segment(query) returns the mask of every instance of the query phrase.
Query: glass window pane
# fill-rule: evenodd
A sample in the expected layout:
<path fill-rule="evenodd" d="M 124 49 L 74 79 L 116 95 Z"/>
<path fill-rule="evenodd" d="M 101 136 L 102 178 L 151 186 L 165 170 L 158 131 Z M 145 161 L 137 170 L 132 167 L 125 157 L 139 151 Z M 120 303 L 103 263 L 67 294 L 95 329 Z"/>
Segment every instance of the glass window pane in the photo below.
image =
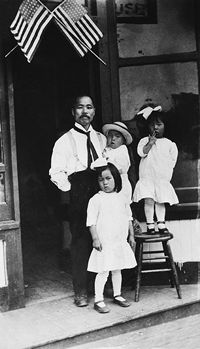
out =
<path fill-rule="evenodd" d="M 121 109 L 122 120 L 130 120 L 147 100 L 161 104 L 165 110 L 173 109 L 175 101 L 174 100 L 174 96 L 194 96 L 198 97 L 197 65 L 193 62 L 186 63 L 177 63 L 165 64 L 125 67 L 119 69 L 120 83 Z M 188 120 L 188 115 L 186 115 L 184 119 Z"/>
<path fill-rule="evenodd" d="M 198 77 L 197 66 L 195 62 L 190 62 L 186 63 L 177 63 L 120 68 L 121 110 L 123 120 L 132 120 L 140 108 L 147 101 L 155 103 L 162 106 L 169 116 L 168 129 L 169 138 L 176 142 L 179 150 L 179 155 L 173 178 L 173 184 L 176 188 L 179 198 L 181 204 L 188 203 L 192 204 L 198 202 L 198 170 L 200 121 L 199 117 L 198 96 Z"/>
<path fill-rule="evenodd" d="M 3 173 L 0 173 L 0 204 L 3 203 L 5 203 L 5 177 Z"/>
<path fill-rule="evenodd" d="M 118 41 L 119 57 L 123 58 L 128 57 L 137 57 L 157 55 L 177 53 L 180 52 L 185 52 L 196 51 L 196 47 L 194 25 L 194 14 L 193 1 L 183 0 L 157 0 L 157 24 L 145 24 L 117 23 Z M 139 3 L 139 1 L 133 0 L 132 1 L 128 1 L 128 3 Z M 120 3 L 127 2 L 127 1 L 124 0 Z M 120 1 L 116 0 L 116 4 Z"/>

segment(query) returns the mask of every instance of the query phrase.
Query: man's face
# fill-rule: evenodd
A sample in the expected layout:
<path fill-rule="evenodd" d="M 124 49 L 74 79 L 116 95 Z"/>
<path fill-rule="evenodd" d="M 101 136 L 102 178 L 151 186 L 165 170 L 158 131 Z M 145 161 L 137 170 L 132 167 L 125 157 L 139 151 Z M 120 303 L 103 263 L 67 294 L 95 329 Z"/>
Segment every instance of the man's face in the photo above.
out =
<path fill-rule="evenodd" d="M 76 122 L 83 126 L 86 130 L 88 129 L 94 117 L 95 113 L 95 109 L 92 101 L 90 97 L 86 96 L 78 98 L 73 109 L 72 110 L 72 114 L 74 117 Z"/>

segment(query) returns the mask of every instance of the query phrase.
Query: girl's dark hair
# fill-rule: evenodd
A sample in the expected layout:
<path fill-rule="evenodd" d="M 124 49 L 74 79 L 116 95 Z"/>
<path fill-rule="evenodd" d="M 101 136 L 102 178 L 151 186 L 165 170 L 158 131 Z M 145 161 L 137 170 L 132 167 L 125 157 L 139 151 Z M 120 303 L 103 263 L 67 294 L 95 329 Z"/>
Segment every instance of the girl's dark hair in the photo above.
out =
<path fill-rule="evenodd" d="M 101 173 L 107 169 L 109 169 L 114 179 L 115 185 L 114 189 L 116 192 L 120 192 L 122 188 L 122 181 L 121 176 L 118 170 L 114 164 L 107 162 L 109 163 L 105 166 L 101 167 L 97 169 L 97 174 L 98 178 L 103 174 Z"/>
<path fill-rule="evenodd" d="M 147 120 L 147 124 L 149 125 L 154 122 L 157 121 L 161 120 L 165 125 L 166 119 L 166 113 L 165 113 L 161 111 L 153 111 L 150 115 Z"/>

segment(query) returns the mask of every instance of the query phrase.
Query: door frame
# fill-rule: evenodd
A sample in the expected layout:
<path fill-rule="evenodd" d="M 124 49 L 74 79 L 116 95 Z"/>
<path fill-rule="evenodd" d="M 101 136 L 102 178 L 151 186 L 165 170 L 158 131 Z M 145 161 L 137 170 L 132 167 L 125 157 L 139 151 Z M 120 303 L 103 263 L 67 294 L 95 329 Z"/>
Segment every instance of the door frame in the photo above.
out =
<path fill-rule="evenodd" d="M 23 269 L 22 260 L 21 237 L 20 221 L 19 200 L 18 180 L 17 163 L 16 150 L 15 127 L 14 109 L 13 88 L 12 77 L 10 60 L 9 59 L 5 62 L 1 54 L 0 61 L 1 81 L 0 98 L 1 110 L 4 111 L 2 116 L 4 120 L 3 138 L 6 140 L 4 144 L 4 150 L 6 154 L 8 165 L 5 170 L 9 185 L 5 187 L 9 189 L 8 201 L 8 205 L 11 205 L 7 216 L 0 220 L 0 238 L 5 246 L 3 253 L 3 257 L 5 260 L 5 272 L 7 279 L 7 281 L 4 286 L 0 288 L 0 310 L 5 311 L 14 309 L 24 307 L 24 290 Z"/>
<path fill-rule="evenodd" d="M 102 117 L 103 123 L 107 123 L 121 120 L 120 95 L 119 75 L 118 62 L 118 49 L 117 44 L 116 25 L 115 4 L 115 0 L 96 0 L 97 6 L 97 20 L 100 27 L 104 35 L 99 44 L 99 56 L 105 61 L 107 65 L 105 67 L 102 63 L 100 66 L 100 87 L 101 95 Z"/>

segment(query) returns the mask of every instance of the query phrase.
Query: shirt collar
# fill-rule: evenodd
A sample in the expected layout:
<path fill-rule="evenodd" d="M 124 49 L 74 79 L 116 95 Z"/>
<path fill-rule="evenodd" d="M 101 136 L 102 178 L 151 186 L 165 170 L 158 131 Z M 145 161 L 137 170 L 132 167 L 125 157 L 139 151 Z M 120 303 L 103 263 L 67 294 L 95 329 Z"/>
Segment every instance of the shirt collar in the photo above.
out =
<path fill-rule="evenodd" d="M 76 122 L 75 121 L 75 126 L 80 129 L 84 131 L 85 132 L 92 131 L 93 129 L 92 125 L 90 125 L 89 129 L 86 131 L 84 127 L 78 123 Z"/>

